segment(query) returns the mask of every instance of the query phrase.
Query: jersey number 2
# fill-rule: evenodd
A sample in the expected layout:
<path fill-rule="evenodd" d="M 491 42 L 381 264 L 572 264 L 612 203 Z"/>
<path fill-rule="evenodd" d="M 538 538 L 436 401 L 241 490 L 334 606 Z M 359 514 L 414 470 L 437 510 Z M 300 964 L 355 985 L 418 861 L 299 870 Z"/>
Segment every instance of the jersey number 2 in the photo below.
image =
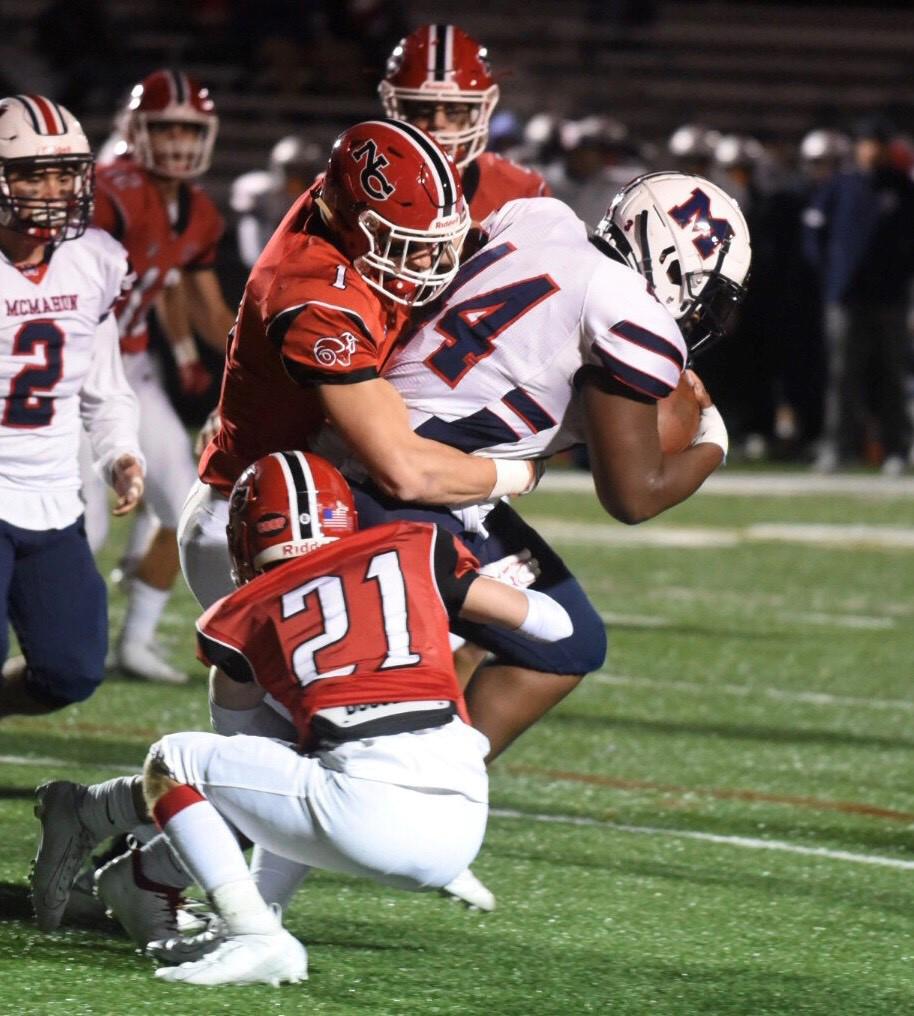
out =
<path fill-rule="evenodd" d="M 43 347 L 44 363 L 25 366 L 12 380 L 6 399 L 2 425 L 14 428 L 33 429 L 48 426 L 53 419 L 55 407 L 53 398 L 46 394 L 40 395 L 35 392 L 49 392 L 59 381 L 62 375 L 64 334 L 52 321 L 32 321 L 24 324 L 16 333 L 12 348 L 12 355 L 28 356 L 35 353 L 37 347 Z"/>
<path fill-rule="evenodd" d="M 318 651 L 341 641 L 350 630 L 350 619 L 342 581 L 338 576 L 328 575 L 315 578 L 282 596 L 282 618 L 286 620 L 308 609 L 307 598 L 311 593 L 316 593 L 324 623 L 324 631 L 297 646 L 292 655 L 292 668 L 302 687 L 317 679 L 351 675 L 357 667 L 352 664 L 320 672 L 314 660 Z M 392 550 L 375 555 L 370 561 L 363 581 L 375 581 L 378 585 L 387 651 L 380 670 L 413 666 L 422 661 L 420 655 L 411 651 L 405 583 L 397 552 Z"/>

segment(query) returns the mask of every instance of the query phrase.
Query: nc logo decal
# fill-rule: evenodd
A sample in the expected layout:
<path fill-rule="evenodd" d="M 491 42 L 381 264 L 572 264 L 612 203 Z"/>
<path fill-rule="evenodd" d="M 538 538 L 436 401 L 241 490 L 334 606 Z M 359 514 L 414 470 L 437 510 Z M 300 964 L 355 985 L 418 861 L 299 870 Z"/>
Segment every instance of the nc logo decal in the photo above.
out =
<path fill-rule="evenodd" d="M 390 197 L 394 192 L 395 188 L 384 175 L 382 170 L 389 165 L 389 160 L 378 151 L 374 140 L 368 139 L 362 145 L 352 150 L 352 157 L 356 162 L 365 164 L 360 173 L 360 181 L 365 192 L 371 197 L 377 200 L 383 200 Z"/>

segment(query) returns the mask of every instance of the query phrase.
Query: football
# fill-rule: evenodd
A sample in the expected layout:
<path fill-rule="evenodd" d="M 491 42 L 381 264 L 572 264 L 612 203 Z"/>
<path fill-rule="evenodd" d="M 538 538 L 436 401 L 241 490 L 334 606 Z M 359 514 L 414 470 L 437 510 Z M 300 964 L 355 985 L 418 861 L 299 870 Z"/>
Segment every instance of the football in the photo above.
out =
<path fill-rule="evenodd" d="M 661 450 L 668 454 L 681 452 L 691 444 L 698 431 L 701 409 L 695 394 L 684 371 L 676 388 L 665 398 L 658 401 L 658 428 Z"/>

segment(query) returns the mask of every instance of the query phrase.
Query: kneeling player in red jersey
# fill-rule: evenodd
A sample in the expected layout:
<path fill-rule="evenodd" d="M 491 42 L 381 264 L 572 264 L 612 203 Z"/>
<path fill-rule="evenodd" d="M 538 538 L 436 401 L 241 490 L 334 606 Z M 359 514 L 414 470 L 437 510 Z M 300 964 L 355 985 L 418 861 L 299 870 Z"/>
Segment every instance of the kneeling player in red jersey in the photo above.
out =
<path fill-rule="evenodd" d="M 229 538 L 237 590 L 211 607 L 198 622 L 199 656 L 250 690 L 252 706 L 269 693 L 289 718 L 290 743 L 264 737 L 193 732 L 165 736 L 149 750 L 142 783 L 146 803 L 189 876 L 172 880 L 172 894 L 193 878 L 207 893 L 222 922 L 218 933 L 153 945 L 153 954 L 179 964 L 156 972 L 164 980 L 203 984 L 297 981 L 307 977 L 307 950 L 281 927 L 278 909 L 268 907 L 244 861 L 238 834 L 291 862 L 371 877 L 387 885 L 415 891 L 443 887 L 473 860 L 482 842 L 487 818 L 486 737 L 469 725 L 450 655 L 448 626 L 457 617 L 495 623 L 543 642 L 568 637 L 571 622 L 564 609 L 545 595 L 523 591 L 477 574 L 477 562 L 451 534 L 433 524 L 401 521 L 358 532 L 351 491 L 342 476 L 322 458 L 298 452 L 279 452 L 260 459 L 240 476 L 231 496 Z M 36 908 L 42 900 L 66 901 L 71 877 L 96 840 L 137 822 L 138 777 L 123 777 L 89 788 L 66 782 L 48 783 L 37 792 L 44 833 L 35 868 Z M 133 879 L 140 859 L 127 855 L 102 868 L 96 879 L 99 894 L 136 939 L 147 945 Z M 150 896 L 168 892 L 146 879 L 141 891 Z M 39 912 L 39 919 L 49 928 L 53 914 Z"/>

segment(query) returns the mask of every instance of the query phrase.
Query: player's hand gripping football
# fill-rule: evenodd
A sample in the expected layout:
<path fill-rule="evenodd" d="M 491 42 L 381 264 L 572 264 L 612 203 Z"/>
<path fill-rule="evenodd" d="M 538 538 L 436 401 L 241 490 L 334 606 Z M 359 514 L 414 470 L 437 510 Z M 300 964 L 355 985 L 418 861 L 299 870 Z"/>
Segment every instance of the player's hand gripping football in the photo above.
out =
<path fill-rule="evenodd" d="M 141 500 L 144 489 L 144 479 L 143 468 L 135 457 L 131 455 L 122 455 L 115 463 L 112 470 L 112 485 L 117 495 L 117 501 L 111 513 L 116 516 L 122 516 L 135 509 Z"/>

